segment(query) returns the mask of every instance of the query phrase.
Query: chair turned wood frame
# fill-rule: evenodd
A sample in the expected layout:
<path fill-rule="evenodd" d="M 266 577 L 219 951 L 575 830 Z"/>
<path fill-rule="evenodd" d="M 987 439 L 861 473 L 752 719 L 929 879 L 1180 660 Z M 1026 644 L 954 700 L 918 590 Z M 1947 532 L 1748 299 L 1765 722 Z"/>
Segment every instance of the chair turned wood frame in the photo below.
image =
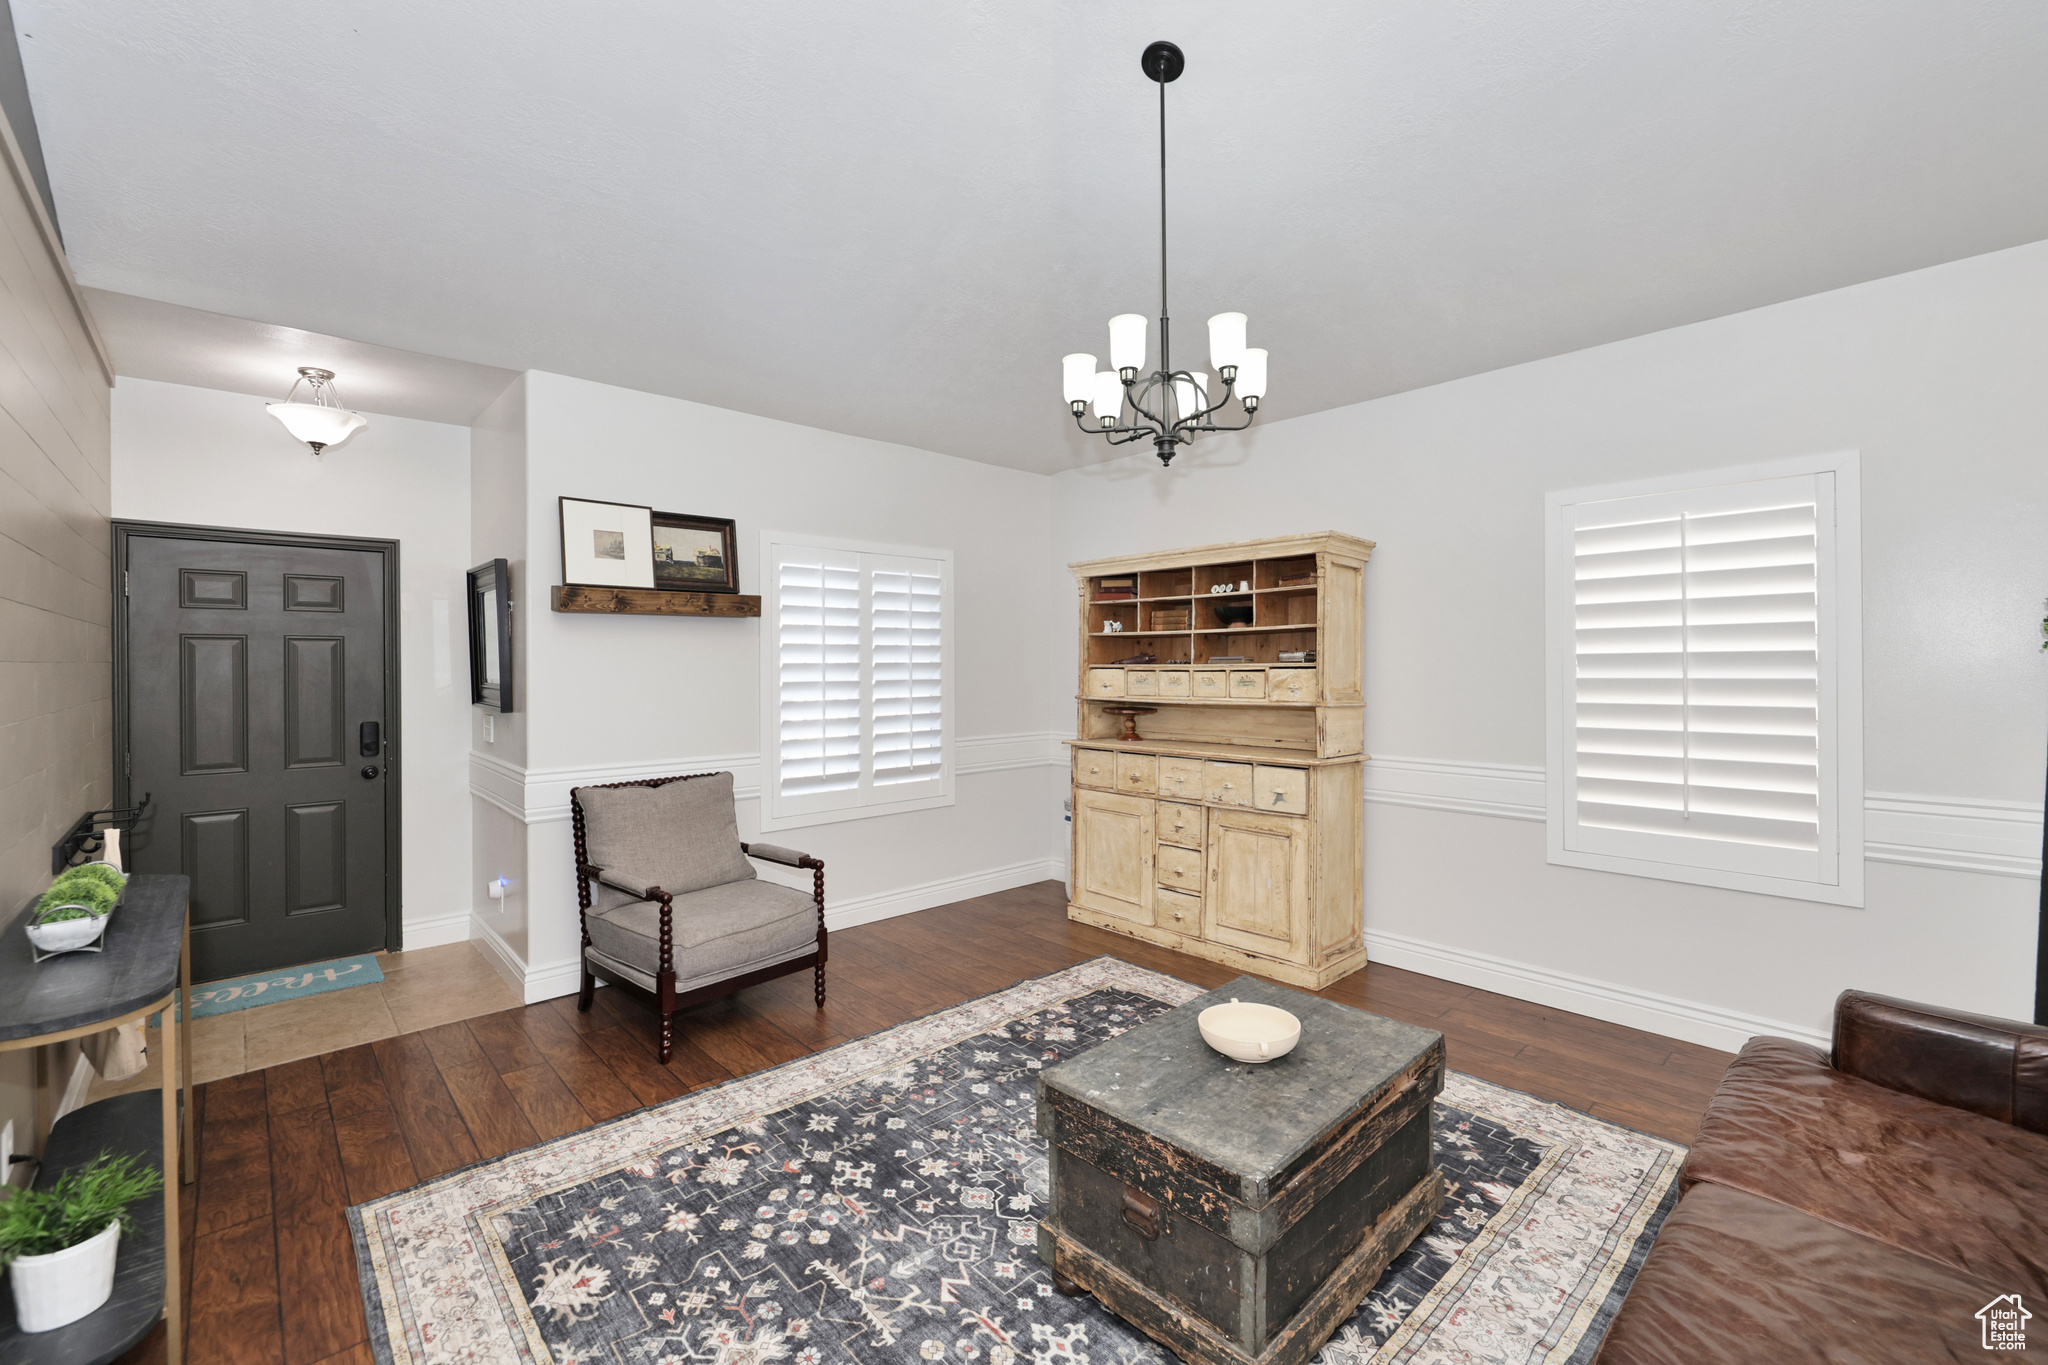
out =
<path fill-rule="evenodd" d="M 813 856 L 766 843 L 738 841 L 732 806 L 730 773 L 699 773 L 577 788 L 571 794 L 581 937 L 580 1011 L 590 1011 L 597 979 L 650 993 L 659 1015 L 658 1048 L 663 1064 L 672 1057 L 674 1013 L 790 973 L 812 968 L 816 1007 L 825 1005 L 828 940 L 825 922 L 824 861 Z M 748 857 L 808 870 L 813 873 L 814 942 L 801 891 L 756 879 Z M 643 867 L 605 866 L 591 854 L 594 842 L 613 852 L 634 848 Z M 673 783 L 705 783 L 661 802 L 651 794 Z M 624 789 L 649 789 L 648 799 L 600 797 Z M 678 938 L 684 947 L 683 989 L 678 990 Z M 675 821 L 651 832 L 647 822 Z"/>

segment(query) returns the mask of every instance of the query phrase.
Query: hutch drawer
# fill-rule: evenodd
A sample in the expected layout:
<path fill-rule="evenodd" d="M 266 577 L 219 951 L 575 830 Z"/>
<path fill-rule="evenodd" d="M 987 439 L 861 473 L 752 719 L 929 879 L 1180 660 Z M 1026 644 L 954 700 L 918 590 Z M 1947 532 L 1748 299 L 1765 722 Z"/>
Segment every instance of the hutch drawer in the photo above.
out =
<path fill-rule="evenodd" d="M 1124 669 L 1102 667 L 1088 669 L 1087 694 L 1094 697 L 1120 697 L 1124 695 Z"/>
<path fill-rule="evenodd" d="M 1124 675 L 1124 693 L 1128 696 L 1157 696 L 1159 693 L 1158 671 L 1149 669 L 1126 669 Z"/>
<path fill-rule="evenodd" d="M 1193 849 L 1204 848 L 1205 814 L 1202 806 L 1161 801 L 1156 808 L 1157 836 L 1161 844 L 1171 844 Z"/>
<path fill-rule="evenodd" d="M 1250 807 L 1253 803 L 1253 765 L 1245 763 L 1211 761 L 1205 763 L 1204 797 L 1210 804 Z"/>
<path fill-rule="evenodd" d="M 1198 894 L 1205 878 L 1205 864 L 1202 851 L 1163 843 L 1157 849 L 1156 864 L 1158 884 L 1162 887 Z"/>
<path fill-rule="evenodd" d="M 1162 756 L 1159 761 L 1159 789 L 1162 795 L 1198 802 L 1203 799 L 1205 789 L 1202 760 Z"/>
<path fill-rule="evenodd" d="M 1160 887 L 1155 892 L 1156 921 L 1160 926 L 1191 938 L 1199 934 L 1201 920 L 1202 902 L 1199 896 Z"/>
<path fill-rule="evenodd" d="M 1151 755 L 1118 752 L 1114 755 L 1115 789 L 1132 794 L 1157 794 L 1157 759 Z"/>
<path fill-rule="evenodd" d="M 1253 783 L 1256 794 L 1254 804 L 1257 810 L 1300 815 L 1308 812 L 1308 772 L 1299 768 L 1255 765 Z"/>
<path fill-rule="evenodd" d="M 1189 699 L 1192 695 L 1191 678 L 1188 670 L 1158 670 L 1158 695 L 1166 698 Z"/>
<path fill-rule="evenodd" d="M 1317 694 L 1316 670 L 1312 668 L 1298 669 L 1275 669 L 1268 672 L 1267 699 L 1275 701 L 1306 702 L 1315 701 Z"/>
<path fill-rule="evenodd" d="M 1261 670 L 1247 670 L 1231 669 L 1228 674 L 1228 696 L 1233 699 L 1263 699 L 1267 696 L 1265 671 Z"/>
<path fill-rule="evenodd" d="M 1217 700 L 1226 698 L 1228 694 L 1227 672 L 1221 669 L 1195 670 L 1192 676 L 1193 695 L 1196 699 Z"/>
<path fill-rule="evenodd" d="M 1115 755 L 1110 751 L 1087 749 L 1076 749 L 1074 761 L 1074 780 L 1078 785 L 1102 789 L 1113 789 L 1115 785 Z"/>

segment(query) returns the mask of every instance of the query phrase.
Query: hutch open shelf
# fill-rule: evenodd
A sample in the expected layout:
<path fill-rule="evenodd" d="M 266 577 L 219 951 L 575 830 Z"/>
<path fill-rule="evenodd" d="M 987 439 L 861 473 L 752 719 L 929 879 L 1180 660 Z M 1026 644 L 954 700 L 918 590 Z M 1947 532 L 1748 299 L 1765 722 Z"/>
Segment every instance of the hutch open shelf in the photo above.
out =
<path fill-rule="evenodd" d="M 1374 543 L 1330 532 L 1072 564 L 1079 590 L 1080 668 L 1073 775 L 1070 918 L 1291 983 L 1317 989 L 1362 966 L 1363 571 Z M 1134 720 L 1143 738 L 1124 739 L 1126 720 Z"/>

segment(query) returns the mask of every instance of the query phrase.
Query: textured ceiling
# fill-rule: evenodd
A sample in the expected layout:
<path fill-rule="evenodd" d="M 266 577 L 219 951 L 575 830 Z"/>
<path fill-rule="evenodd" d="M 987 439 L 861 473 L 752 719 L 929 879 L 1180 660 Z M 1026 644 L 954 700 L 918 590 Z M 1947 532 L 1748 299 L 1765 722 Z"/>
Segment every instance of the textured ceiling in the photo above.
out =
<path fill-rule="evenodd" d="M 1059 396 L 1059 355 L 1105 348 L 1109 314 L 1156 311 L 1154 89 L 1136 67 L 1146 41 L 1170 36 L 1188 51 L 1187 73 L 1170 91 L 1175 303 L 1183 360 L 1201 360 L 1205 315 L 1240 308 L 1274 358 L 1269 416 L 1291 416 L 2048 237 L 2048 7 L 2039 0 L 1639 0 L 1307 0 L 1281 5 L 902 0 L 891 4 L 339 0 L 303 7 L 247 0 L 15 0 L 13 8 L 66 240 L 82 282 L 110 291 L 497 367 L 540 368 L 1041 471 L 1106 457 L 1070 431 Z"/>

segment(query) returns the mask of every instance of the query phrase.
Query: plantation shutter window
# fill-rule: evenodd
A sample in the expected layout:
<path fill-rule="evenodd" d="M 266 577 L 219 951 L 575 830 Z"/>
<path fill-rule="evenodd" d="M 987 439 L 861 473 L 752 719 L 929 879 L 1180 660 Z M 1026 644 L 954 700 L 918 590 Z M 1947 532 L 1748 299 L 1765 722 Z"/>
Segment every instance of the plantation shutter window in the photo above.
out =
<path fill-rule="evenodd" d="M 1860 755 L 1845 752 L 1843 716 L 1857 716 L 1854 625 L 1845 631 L 1837 470 L 1818 469 L 1792 475 L 1634 493 L 1603 489 L 1553 497 L 1549 594 L 1551 677 L 1551 861 L 1857 904 L 1861 897 L 1860 790 L 1844 791 L 1845 774 L 1860 784 Z"/>
<path fill-rule="evenodd" d="M 950 553 L 804 541 L 764 535 L 762 564 L 769 583 L 762 634 L 765 689 L 763 708 L 764 829 L 949 803 L 951 794 L 948 652 Z"/>

